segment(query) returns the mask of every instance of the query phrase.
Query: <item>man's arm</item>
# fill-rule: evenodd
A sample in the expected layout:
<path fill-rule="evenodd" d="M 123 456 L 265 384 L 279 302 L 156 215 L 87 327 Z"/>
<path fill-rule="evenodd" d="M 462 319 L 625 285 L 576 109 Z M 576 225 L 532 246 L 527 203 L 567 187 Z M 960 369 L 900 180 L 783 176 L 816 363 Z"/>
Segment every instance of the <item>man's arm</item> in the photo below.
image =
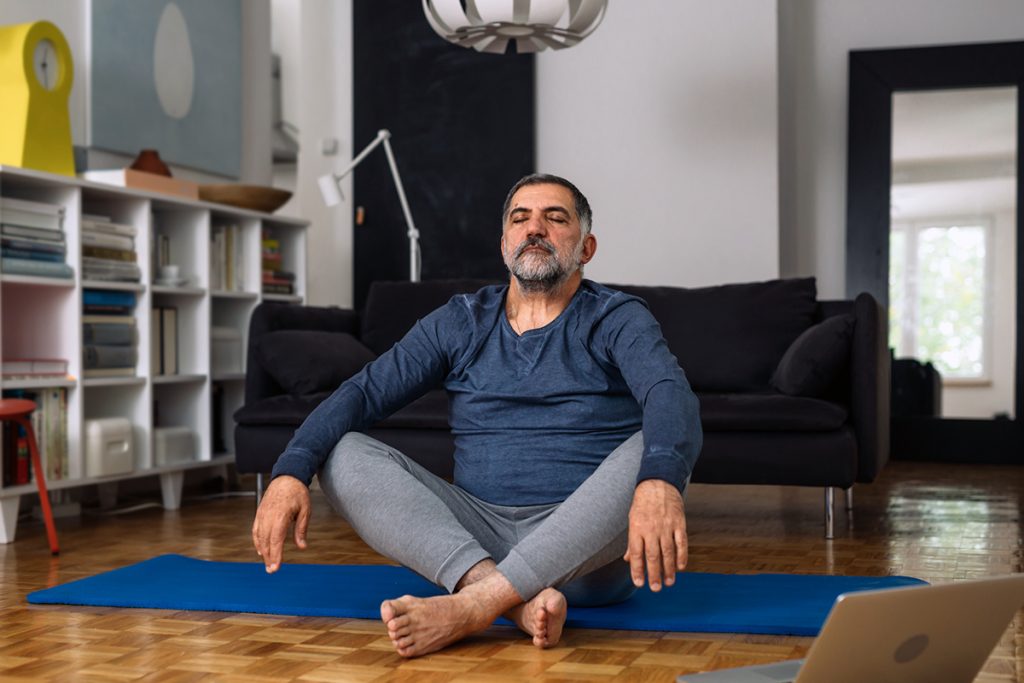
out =
<path fill-rule="evenodd" d="M 687 560 L 687 542 L 685 516 L 681 492 L 692 471 L 702 444 L 699 405 L 677 361 L 668 348 L 657 322 L 641 302 L 630 300 L 610 312 L 603 324 L 609 355 L 618 367 L 642 409 L 644 450 L 629 519 L 629 542 L 624 559 L 630 563 L 633 581 L 638 586 L 643 586 L 645 569 L 651 590 L 658 591 L 662 585 L 673 585 L 676 572 L 684 570 Z"/>
<path fill-rule="evenodd" d="M 446 306 L 418 322 L 409 333 L 390 350 L 368 365 L 354 377 L 344 383 L 306 418 L 274 466 L 271 481 L 257 511 L 252 530 L 253 542 L 258 555 L 263 558 L 267 572 L 272 573 L 280 567 L 286 535 L 293 526 L 295 546 L 305 550 L 310 510 L 308 486 L 336 445 L 347 432 L 362 429 L 380 420 L 442 381 L 449 366 L 449 355 L 441 336 L 448 325 L 453 310 Z"/>

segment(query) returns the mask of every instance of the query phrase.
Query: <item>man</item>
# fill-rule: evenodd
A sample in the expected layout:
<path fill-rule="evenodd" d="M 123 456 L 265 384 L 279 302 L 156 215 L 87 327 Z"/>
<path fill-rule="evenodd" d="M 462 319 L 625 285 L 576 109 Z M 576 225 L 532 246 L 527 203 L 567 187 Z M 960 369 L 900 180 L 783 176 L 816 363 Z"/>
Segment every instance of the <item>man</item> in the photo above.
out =
<path fill-rule="evenodd" d="M 285 538 L 293 523 L 295 545 L 304 549 L 310 509 L 307 487 L 315 473 L 333 506 L 373 548 L 449 590 L 449 595 L 424 599 L 406 595 L 383 602 L 380 614 L 399 655 L 410 657 L 429 653 L 485 628 L 503 613 L 543 647 L 553 646 L 560 637 L 568 603 L 592 606 L 624 600 L 647 579 L 652 591 L 671 584 L 688 559 L 682 492 L 698 455 L 702 439 L 696 398 L 643 301 L 583 279 L 583 267 L 596 253 L 589 202 L 570 181 L 551 175 L 530 175 L 510 190 L 503 211 L 502 255 L 511 274 L 510 283 L 459 296 L 421 320 L 401 341 L 337 390 L 306 419 L 278 461 L 253 525 L 254 544 L 270 573 L 280 566 Z M 358 433 L 442 381 L 450 397 L 450 422 L 456 443 L 454 485 L 437 478 L 394 449 Z"/>

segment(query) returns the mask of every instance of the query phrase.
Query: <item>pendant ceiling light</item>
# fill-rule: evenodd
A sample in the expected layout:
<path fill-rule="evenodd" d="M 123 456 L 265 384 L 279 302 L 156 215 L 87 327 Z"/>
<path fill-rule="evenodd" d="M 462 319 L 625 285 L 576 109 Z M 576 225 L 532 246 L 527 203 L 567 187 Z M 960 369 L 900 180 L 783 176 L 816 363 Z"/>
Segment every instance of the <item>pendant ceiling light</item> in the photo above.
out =
<path fill-rule="evenodd" d="M 442 37 L 452 43 L 484 52 L 504 54 L 512 41 L 516 53 L 532 53 L 548 48 L 561 49 L 575 45 L 597 28 L 605 13 L 607 0 L 423 0 L 424 11 L 431 26 Z"/>

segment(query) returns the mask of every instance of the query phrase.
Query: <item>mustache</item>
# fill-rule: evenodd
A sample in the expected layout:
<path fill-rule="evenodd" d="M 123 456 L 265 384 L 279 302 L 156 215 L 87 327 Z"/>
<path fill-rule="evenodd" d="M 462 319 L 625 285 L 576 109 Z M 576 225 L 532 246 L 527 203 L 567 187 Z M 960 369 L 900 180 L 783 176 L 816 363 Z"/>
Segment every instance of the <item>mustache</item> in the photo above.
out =
<path fill-rule="evenodd" d="M 547 251 L 550 255 L 554 255 L 556 250 L 553 244 L 546 239 L 536 236 L 530 236 L 517 247 L 513 255 L 513 259 L 517 259 L 528 249 L 534 247 L 538 247 Z"/>

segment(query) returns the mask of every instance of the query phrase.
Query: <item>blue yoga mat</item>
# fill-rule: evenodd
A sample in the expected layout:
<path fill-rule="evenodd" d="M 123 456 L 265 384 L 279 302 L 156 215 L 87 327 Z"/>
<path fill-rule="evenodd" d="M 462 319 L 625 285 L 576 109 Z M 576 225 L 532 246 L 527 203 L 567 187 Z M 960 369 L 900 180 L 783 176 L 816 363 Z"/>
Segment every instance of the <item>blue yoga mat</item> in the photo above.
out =
<path fill-rule="evenodd" d="M 212 562 L 175 555 L 164 555 L 139 563 L 29 594 L 29 603 L 260 613 L 284 615 L 378 619 L 381 601 L 407 594 L 424 597 L 443 594 L 440 589 L 406 568 L 380 565 L 332 565 L 284 564 L 276 574 L 267 575 L 261 563 Z M 569 609 L 568 627 L 638 630 L 769 634 L 812 636 L 818 633 L 836 597 L 841 593 L 913 585 L 925 582 L 907 577 L 862 577 L 772 574 L 735 575 L 689 572 L 678 575 L 676 585 L 655 594 L 644 588 L 624 603 L 606 607 Z"/>

